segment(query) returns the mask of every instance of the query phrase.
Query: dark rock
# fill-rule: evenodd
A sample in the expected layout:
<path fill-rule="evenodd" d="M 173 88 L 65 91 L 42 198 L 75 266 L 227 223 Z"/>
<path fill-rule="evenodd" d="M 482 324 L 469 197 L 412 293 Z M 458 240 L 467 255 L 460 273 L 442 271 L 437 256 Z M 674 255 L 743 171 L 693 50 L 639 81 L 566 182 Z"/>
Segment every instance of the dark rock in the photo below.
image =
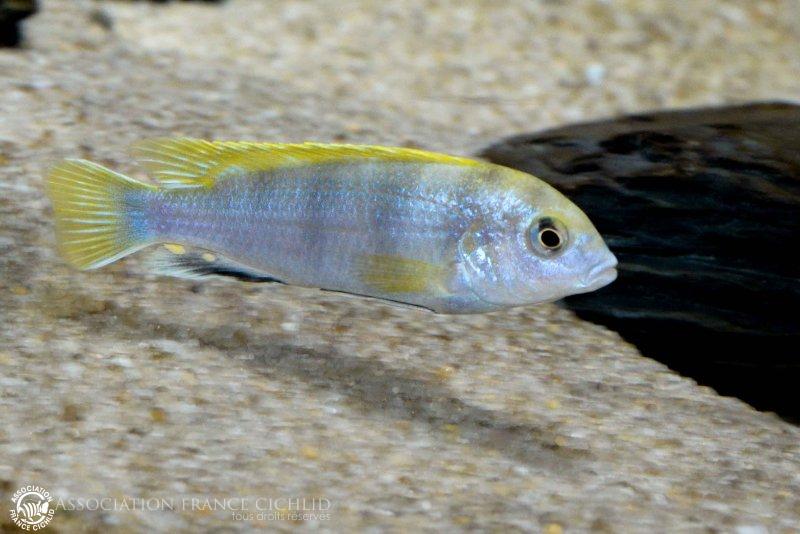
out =
<path fill-rule="evenodd" d="M 22 37 L 20 26 L 21 21 L 37 12 L 38 6 L 36 0 L 0 0 L 0 47 L 14 47 L 20 44 Z"/>
<path fill-rule="evenodd" d="M 620 260 L 620 276 L 614 284 L 600 291 L 567 299 L 565 303 L 582 317 L 614 328 L 648 355 L 726 395 L 735 395 L 761 409 L 771 410 L 795 421 L 800 418 L 800 403 L 795 395 L 800 378 L 800 153 L 800 106 L 776 103 L 636 115 L 620 119 L 571 126 L 510 138 L 486 149 L 481 155 L 492 161 L 529 172 L 553 184 L 585 210 Z"/>

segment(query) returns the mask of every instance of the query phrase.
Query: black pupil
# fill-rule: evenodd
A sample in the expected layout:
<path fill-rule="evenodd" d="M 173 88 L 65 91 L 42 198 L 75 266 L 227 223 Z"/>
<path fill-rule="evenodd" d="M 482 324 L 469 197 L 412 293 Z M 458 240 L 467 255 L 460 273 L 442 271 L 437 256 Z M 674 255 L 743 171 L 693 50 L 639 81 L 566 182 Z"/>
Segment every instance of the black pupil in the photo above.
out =
<path fill-rule="evenodd" d="M 548 248 L 555 248 L 559 247 L 561 243 L 561 239 L 559 235 L 555 230 L 551 229 L 543 229 L 540 233 L 540 240 L 543 245 Z"/>

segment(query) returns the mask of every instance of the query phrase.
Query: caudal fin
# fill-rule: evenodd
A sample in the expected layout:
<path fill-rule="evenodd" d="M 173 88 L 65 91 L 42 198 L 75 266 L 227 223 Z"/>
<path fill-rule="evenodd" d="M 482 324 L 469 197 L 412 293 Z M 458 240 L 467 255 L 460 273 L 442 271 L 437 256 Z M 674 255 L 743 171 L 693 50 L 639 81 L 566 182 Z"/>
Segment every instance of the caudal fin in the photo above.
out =
<path fill-rule="evenodd" d="M 117 260 L 149 244 L 129 223 L 130 219 L 129 207 L 126 200 L 126 193 L 151 190 L 155 187 L 128 177 L 86 160 L 72 159 L 61 163 L 52 170 L 47 179 L 48 192 L 54 208 L 55 228 L 59 249 L 65 260 L 78 269 L 96 269 Z"/>

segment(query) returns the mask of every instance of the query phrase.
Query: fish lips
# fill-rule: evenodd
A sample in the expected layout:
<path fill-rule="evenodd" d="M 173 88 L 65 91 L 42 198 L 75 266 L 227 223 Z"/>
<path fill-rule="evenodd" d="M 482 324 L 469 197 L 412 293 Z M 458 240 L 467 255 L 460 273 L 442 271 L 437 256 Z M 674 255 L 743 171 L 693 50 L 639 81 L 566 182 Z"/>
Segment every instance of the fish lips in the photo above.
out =
<path fill-rule="evenodd" d="M 597 263 L 593 266 L 582 280 L 579 286 L 579 292 L 583 293 L 593 291 L 603 287 L 614 281 L 617 277 L 618 273 L 616 268 L 618 263 L 615 257 L 610 260 Z"/>

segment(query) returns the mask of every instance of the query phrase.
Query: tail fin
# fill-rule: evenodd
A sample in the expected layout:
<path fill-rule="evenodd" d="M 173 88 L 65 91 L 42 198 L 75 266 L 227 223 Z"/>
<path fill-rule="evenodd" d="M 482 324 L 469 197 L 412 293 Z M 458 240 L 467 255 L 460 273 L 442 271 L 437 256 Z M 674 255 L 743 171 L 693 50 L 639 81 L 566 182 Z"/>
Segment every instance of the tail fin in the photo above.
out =
<path fill-rule="evenodd" d="M 56 235 L 60 252 L 69 263 L 79 269 L 95 269 L 113 262 L 149 244 L 130 227 L 124 193 L 128 192 L 154 190 L 154 186 L 133 179 L 86 160 L 73 159 L 64 161 L 53 169 L 47 179 L 48 190 L 54 209 Z"/>

